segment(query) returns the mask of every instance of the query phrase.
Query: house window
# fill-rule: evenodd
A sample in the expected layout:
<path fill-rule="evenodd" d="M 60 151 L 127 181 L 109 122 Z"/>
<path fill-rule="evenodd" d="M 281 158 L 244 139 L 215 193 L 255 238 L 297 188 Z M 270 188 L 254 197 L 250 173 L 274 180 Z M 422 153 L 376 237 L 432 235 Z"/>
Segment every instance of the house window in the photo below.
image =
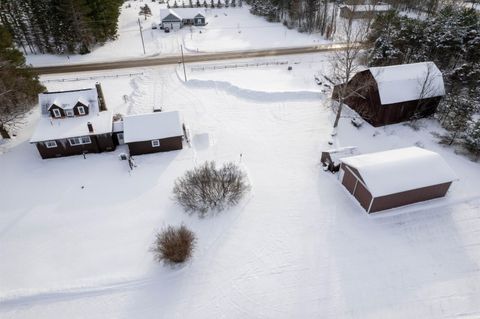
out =
<path fill-rule="evenodd" d="M 160 141 L 158 140 L 153 140 L 151 141 L 152 147 L 159 147 L 160 145 Z"/>
<path fill-rule="evenodd" d="M 66 116 L 69 117 L 73 117 L 74 115 L 74 114 L 73 110 L 65 110 Z"/>
<path fill-rule="evenodd" d="M 57 145 L 56 141 L 52 140 L 53 141 L 45 141 L 44 144 L 47 148 L 56 148 L 57 146 Z"/>
<path fill-rule="evenodd" d="M 90 144 L 91 142 L 91 140 L 89 136 L 84 136 L 82 137 L 78 137 L 70 138 L 68 139 L 71 146 L 74 146 L 86 144 Z"/>
<path fill-rule="evenodd" d="M 86 114 L 84 106 L 79 106 L 77 107 L 79 115 L 84 115 Z"/>
<path fill-rule="evenodd" d="M 53 114 L 55 118 L 57 118 L 61 117 L 61 113 L 59 109 L 53 108 L 55 109 L 52 109 Z"/>

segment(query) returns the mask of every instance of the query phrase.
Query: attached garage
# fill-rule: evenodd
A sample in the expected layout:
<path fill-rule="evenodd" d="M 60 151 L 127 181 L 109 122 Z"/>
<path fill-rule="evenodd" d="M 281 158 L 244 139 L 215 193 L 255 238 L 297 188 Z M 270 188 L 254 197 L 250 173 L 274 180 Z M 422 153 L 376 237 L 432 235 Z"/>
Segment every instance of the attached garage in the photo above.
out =
<path fill-rule="evenodd" d="M 124 116 L 123 120 L 124 134 L 124 141 L 128 146 L 130 155 L 136 155 L 177 150 L 183 149 L 183 126 L 180 117 L 179 111 L 171 111 L 169 112 L 157 112 L 144 114 Z"/>
<path fill-rule="evenodd" d="M 458 179 L 453 171 L 439 154 L 417 147 L 409 147 L 400 149 L 342 158 L 339 177 L 342 184 L 353 196 L 368 213 L 372 213 L 445 196 L 452 182 Z"/>

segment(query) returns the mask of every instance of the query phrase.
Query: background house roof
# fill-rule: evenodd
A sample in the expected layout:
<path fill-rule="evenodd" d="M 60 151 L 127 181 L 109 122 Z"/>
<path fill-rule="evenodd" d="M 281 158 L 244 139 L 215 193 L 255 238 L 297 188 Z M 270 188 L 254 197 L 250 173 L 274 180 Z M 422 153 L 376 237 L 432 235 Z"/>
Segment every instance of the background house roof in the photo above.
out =
<path fill-rule="evenodd" d="M 144 114 L 124 116 L 123 120 L 124 124 L 124 139 L 125 143 L 145 141 L 160 139 L 178 136 L 183 136 L 183 130 L 180 118 L 180 113 L 177 111 L 171 111 L 169 112 L 157 112 Z"/>
<path fill-rule="evenodd" d="M 434 152 L 417 147 L 408 147 L 399 149 L 361 155 L 343 158 L 340 161 L 356 169 L 365 183 L 367 188 L 374 197 L 378 197 L 410 190 L 450 182 L 459 178 L 440 155 Z"/>
<path fill-rule="evenodd" d="M 202 13 L 202 8 L 177 8 L 173 9 L 161 9 L 160 11 L 160 15 L 161 21 L 167 20 L 169 21 L 171 20 L 165 19 L 170 15 L 172 15 L 177 18 L 181 20 L 184 19 L 192 19 L 197 16 L 199 15 L 203 17 L 205 17 L 205 13 Z"/>
<path fill-rule="evenodd" d="M 345 5 L 341 7 L 347 7 L 350 11 L 355 12 L 381 12 L 391 10 L 392 8 L 391 6 L 386 4 L 382 5 L 378 4 L 378 5 L 371 4 L 373 5 Z"/>
<path fill-rule="evenodd" d="M 421 98 L 430 98 L 445 95 L 444 83 L 442 73 L 433 62 L 422 62 L 420 63 L 407 64 L 379 67 L 371 67 L 369 70 L 377 83 L 380 97 L 382 105 L 417 100 Z"/>

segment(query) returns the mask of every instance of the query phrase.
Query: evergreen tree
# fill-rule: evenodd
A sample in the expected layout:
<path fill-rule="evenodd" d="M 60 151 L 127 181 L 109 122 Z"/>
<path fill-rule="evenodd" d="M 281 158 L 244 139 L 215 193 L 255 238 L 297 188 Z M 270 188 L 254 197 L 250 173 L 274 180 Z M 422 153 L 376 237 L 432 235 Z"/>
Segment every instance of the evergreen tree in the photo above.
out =
<path fill-rule="evenodd" d="M 225 0 L 225 6 L 227 9 L 230 5 L 230 1 L 229 0 Z"/>
<path fill-rule="evenodd" d="M 140 7 L 139 15 L 143 15 L 145 20 L 147 19 L 147 17 L 152 15 L 152 14 L 151 10 L 147 4 L 146 4 L 142 7 Z"/>
<path fill-rule="evenodd" d="M 15 126 L 18 121 L 24 117 L 25 113 L 33 107 L 37 99 L 37 95 L 45 89 L 38 80 L 38 76 L 25 66 L 25 60 L 21 52 L 14 48 L 13 40 L 6 28 L 0 25 L 0 135 L 4 138 L 10 138 L 10 135 L 7 128 Z"/>
<path fill-rule="evenodd" d="M 475 155 L 477 160 L 479 159 L 480 155 L 480 120 L 475 120 L 477 121 L 469 121 L 465 136 L 465 145 L 467 149 Z"/>
<path fill-rule="evenodd" d="M 222 5 L 221 0 L 217 0 L 217 4 L 216 7 L 218 8 L 222 8 Z"/>
<path fill-rule="evenodd" d="M 231 0 L 231 7 L 236 7 L 236 0 Z"/>
<path fill-rule="evenodd" d="M 203 6 L 206 8 L 208 8 L 208 5 L 206 0 L 203 1 Z"/>
<path fill-rule="evenodd" d="M 210 6 L 213 10 L 214 7 L 215 9 L 214 0 L 210 0 Z"/>

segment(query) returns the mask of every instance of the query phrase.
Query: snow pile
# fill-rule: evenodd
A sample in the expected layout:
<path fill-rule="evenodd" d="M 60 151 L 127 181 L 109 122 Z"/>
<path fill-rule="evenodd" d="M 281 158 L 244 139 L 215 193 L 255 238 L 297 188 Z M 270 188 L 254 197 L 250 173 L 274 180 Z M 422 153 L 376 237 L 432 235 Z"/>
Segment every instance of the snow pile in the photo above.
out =
<path fill-rule="evenodd" d="M 376 80 L 382 105 L 411 101 L 423 98 L 430 98 L 445 95 L 445 91 L 442 73 L 433 62 L 422 62 L 417 63 L 397 65 L 381 67 L 371 67 L 369 69 L 375 80 Z"/>

